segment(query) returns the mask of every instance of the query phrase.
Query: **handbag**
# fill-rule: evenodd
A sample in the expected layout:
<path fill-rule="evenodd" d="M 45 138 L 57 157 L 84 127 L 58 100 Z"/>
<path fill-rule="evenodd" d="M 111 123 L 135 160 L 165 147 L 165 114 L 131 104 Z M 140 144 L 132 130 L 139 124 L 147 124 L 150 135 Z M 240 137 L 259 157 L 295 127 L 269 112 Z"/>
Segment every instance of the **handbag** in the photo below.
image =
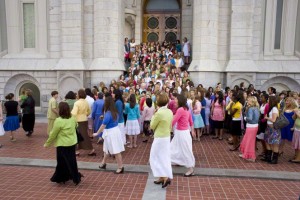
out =
<path fill-rule="evenodd" d="M 278 116 L 276 120 L 273 124 L 274 129 L 281 129 L 289 125 L 289 120 L 285 117 L 283 113 Z"/>
<path fill-rule="evenodd" d="M 77 127 L 76 129 L 77 141 L 78 143 L 84 141 L 84 139 L 78 129 Z"/>

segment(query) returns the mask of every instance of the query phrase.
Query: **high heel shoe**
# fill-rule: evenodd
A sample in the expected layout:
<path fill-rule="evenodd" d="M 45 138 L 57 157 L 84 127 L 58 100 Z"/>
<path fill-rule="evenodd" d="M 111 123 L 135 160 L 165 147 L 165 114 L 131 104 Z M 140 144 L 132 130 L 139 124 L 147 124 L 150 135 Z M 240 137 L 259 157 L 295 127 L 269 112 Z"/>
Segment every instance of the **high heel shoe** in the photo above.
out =
<path fill-rule="evenodd" d="M 160 185 L 158 184 L 163 184 L 164 181 L 162 180 L 156 180 L 155 179 L 154 184 Z"/>
<path fill-rule="evenodd" d="M 169 178 L 166 180 L 167 181 L 163 183 L 162 188 L 164 188 L 168 186 L 169 185 L 171 185 L 171 180 Z"/>
<path fill-rule="evenodd" d="M 193 170 L 192 172 L 188 174 L 186 173 L 185 172 L 184 177 L 190 177 L 195 175 Z"/>
<path fill-rule="evenodd" d="M 104 163 L 100 165 L 99 168 L 102 169 L 106 169 L 106 163 Z"/>
<path fill-rule="evenodd" d="M 96 156 L 96 153 L 94 152 L 90 153 L 89 152 L 88 156 Z"/>
<path fill-rule="evenodd" d="M 120 174 L 124 173 L 124 167 L 120 168 L 119 167 L 117 170 L 117 171 L 113 172 L 116 174 Z M 118 171 L 120 169 L 122 170 Z"/>

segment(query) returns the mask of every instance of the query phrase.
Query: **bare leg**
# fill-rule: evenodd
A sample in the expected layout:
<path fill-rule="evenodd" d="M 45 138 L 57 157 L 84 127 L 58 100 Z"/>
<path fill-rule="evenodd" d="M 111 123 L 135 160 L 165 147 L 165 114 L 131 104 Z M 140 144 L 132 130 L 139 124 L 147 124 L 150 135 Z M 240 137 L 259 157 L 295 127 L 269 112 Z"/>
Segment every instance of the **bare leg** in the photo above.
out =
<path fill-rule="evenodd" d="M 119 169 L 121 169 L 123 166 L 121 153 L 117 153 L 119 154 L 115 154 L 115 156 L 117 163 Z"/>
<path fill-rule="evenodd" d="M 129 137 L 130 145 L 127 147 L 132 148 L 133 146 L 133 136 L 131 135 L 127 136 Z"/>
<path fill-rule="evenodd" d="M 137 135 L 135 135 L 133 136 L 134 140 L 134 145 L 132 146 L 137 147 Z"/>
<path fill-rule="evenodd" d="M 273 146 L 272 144 L 272 148 L 273 152 L 278 153 L 279 151 L 279 145 L 278 144 L 274 144 Z"/>
<path fill-rule="evenodd" d="M 220 132 L 219 139 L 223 139 L 223 133 L 224 129 L 220 129 Z"/>
<path fill-rule="evenodd" d="M 200 129 L 198 128 L 197 127 L 196 132 L 198 141 L 200 141 L 200 137 L 201 137 L 200 133 Z"/>
<path fill-rule="evenodd" d="M 108 157 L 108 153 L 107 155 L 104 151 L 103 161 L 102 159 L 102 164 L 105 164 Z"/>

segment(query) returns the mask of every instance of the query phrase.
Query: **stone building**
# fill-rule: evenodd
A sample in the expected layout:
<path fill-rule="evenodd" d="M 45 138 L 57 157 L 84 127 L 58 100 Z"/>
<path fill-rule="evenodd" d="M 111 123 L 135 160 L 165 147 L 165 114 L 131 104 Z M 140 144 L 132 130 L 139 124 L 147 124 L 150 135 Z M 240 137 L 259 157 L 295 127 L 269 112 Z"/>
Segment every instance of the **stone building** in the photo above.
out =
<path fill-rule="evenodd" d="M 12 92 L 18 95 L 21 88 L 31 88 L 34 92 L 38 107 L 45 111 L 51 90 L 58 90 L 62 98 L 68 90 L 76 90 L 81 87 L 89 87 L 97 84 L 101 81 L 108 82 L 112 79 L 118 77 L 124 69 L 123 58 L 123 45 L 124 37 L 135 38 L 137 43 L 153 40 L 161 41 L 188 38 L 192 45 L 192 62 L 189 70 L 195 83 L 202 83 L 206 86 L 215 86 L 216 82 L 221 82 L 225 85 L 232 86 L 243 81 L 247 84 L 254 83 L 257 88 L 262 89 L 272 86 L 280 90 L 284 89 L 299 90 L 300 76 L 300 4 L 298 0 L 128 0 L 0 0 L 0 96 L 2 100 L 5 94 Z"/>

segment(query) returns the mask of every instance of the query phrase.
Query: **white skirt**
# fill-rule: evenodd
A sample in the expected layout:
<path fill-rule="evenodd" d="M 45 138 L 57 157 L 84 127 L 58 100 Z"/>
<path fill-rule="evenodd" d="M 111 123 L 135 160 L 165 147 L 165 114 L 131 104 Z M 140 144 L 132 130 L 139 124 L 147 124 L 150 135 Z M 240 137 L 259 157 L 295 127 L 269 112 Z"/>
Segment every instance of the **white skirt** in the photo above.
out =
<path fill-rule="evenodd" d="M 140 126 L 138 120 L 127 120 L 125 129 L 125 133 L 128 135 L 136 135 L 140 134 Z"/>
<path fill-rule="evenodd" d="M 170 139 L 171 138 L 168 137 L 164 138 L 154 138 L 154 140 L 151 147 L 150 156 L 150 166 L 153 173 L 154 177 L 169 177 L 167 178 L 173 179 L 171 160 L 170 155 L 171 157 L 170 148 Z"/>
<path fill-rule="evenodd" d="M 174 164 L 187 167 L 188 168 L 194 167 L 195 165 L 195 158 L 193 154 L 192 147 L 192 138 L 189 130 L 179 130 L 175 129 L 174 134 L 174 136 L 171 142 L 171 160 L 172 164 Z"/>
<path fill-rule="evenodd" d="M 121 152 L 125 151 L 124 146 L 123 140 L 122 139 L 121 132 L 118 126 L 115 127 L 110 129 L 104 129 L 103 134 L 102 136 L 104 140 L 103 147 L 103 151 L 107 154 L 117 154 Z"/>
<path fill-rule="evenodd" d="M 126 144 L 126 138 L 125 129 L 124 122 L 122 123 L 118 123 L 118 126 L 120 130 L 122 138 L 124 145 Z"/>
<path fill-rule="evenodd" d="M 1 136 L 5 135 L 5 131 L 3 126 L 3 122 L 1 120 L 0 122 L 0 136 Z M 0 103 L 1 103 L 1 102 L 0 101 Z"/>

